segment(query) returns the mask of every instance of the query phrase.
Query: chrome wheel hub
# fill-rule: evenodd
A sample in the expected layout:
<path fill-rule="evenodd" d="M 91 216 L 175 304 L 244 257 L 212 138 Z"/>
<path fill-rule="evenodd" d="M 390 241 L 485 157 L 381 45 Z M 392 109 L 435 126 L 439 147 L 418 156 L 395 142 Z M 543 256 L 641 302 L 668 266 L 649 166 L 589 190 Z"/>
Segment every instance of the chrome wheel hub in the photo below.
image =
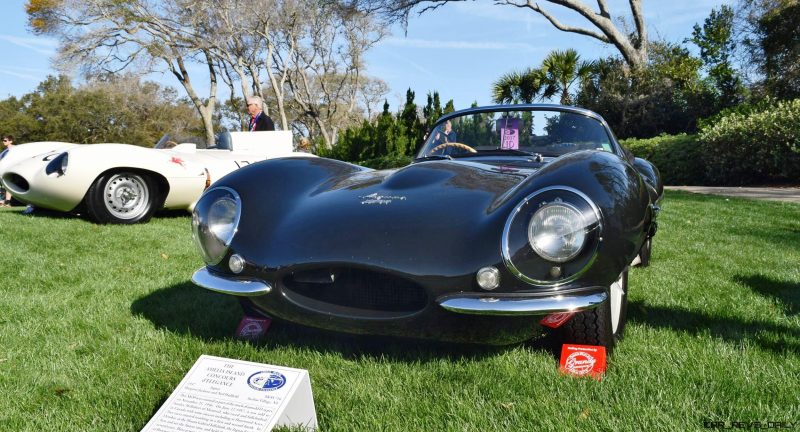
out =
<path fill-rule="evenodd" d="M 145 181 L 140 175 L 129 173 L 120 173 L 112 176 L 106 183 L 104 193 L 104 201 L 106 209 L 115 217 L 121 219 L 135 219 L 149 210 L 149 191 Z"/>

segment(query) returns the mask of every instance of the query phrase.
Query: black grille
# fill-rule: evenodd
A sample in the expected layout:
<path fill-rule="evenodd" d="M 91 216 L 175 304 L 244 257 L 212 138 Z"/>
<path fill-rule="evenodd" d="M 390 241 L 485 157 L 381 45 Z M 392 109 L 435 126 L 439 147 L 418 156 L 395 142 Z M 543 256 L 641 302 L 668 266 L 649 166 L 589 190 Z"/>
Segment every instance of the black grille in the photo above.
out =
<path fill-rule="evenodd" d="M 29 184 L 27 180 L 21 176 L 15 173 L 11 173 L 4 178 L 7 185 L 13 191 L 23 192 L 22 193 L 29 191 Z"/>
<path fill-rule="evenodd" d="M 298 273 L 284 278 L 284 284 L 289 290 L 317 301 L 345 307 L 386 312 L 413 312 L 423 309 L 428 301 L 423 288 L 409 280 L 381 273 L 355 269 L 333 269 L 328 274 L 333 274 L 332 283 L 329 278 L 319 278 L 320 270 Z"/>

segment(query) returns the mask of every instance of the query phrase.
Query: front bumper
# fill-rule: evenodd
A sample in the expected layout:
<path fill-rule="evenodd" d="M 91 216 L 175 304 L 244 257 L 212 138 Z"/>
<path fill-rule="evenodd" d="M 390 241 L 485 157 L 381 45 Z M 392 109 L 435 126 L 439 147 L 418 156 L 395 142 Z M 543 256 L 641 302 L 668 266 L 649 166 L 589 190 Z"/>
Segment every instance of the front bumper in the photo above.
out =
<path fill-rule="evenodd" d="M 348 333 L 407 337 L 459 342 L 494 344 L 500 345 L 519 342 L 539 336 L 544 333 L 537 318 L 556 313 L 585 311 L 598 306 L 609 299 L 605 287 L 589 287 L 564 293 L 482 293 L 470 292 L 442 295 L 432 299 L 424 309 L 408 314 L 367 314 L 363 311 L 317 302 L 300 302 L 280 284 L 251 278 L 242 278 L 216 272 L 205 267 L 194 272 L 192 280 L 196 285 L 209 290 L 230 295 L 249 298 L 255 307 L 271 316 L 304 325 Z"/>
<path fill-rule="evenodd" d="M 222 276 L 211 272 L 205 267 L 196 271 L 192 277 L 192 282 L 201 287 L 209 290 L 235 296 L 252 297 L 269 294 L 272 290 L 272 286 L 268 282 L 252 279 L 234 279 Z"/>
<path fill-rule="evenodd" d="M 490 295 L 468 295 L 446 296 L 437 299 L 437 303 L 443 308 L 451 312 L 465 314 L 502 316 L 529 315 L 543 315 L 568 312 L 578 312 L 595 308 L 607 300 L 608 294 L 604 291 L 595 293 L 564 295 L 557 295 L 546 297 L 532 297 L 521 295 L 494 296 Z"/>
<path fill-rule="evenodd" d="M 594 293 L 565 295 L 560 294 L 546 297 L 533 297 L 522 294 L 510 294 L 503 295 L 481 294 L 448 295 L 437 298 L 436 303 L 446 310 L 455 313 L 476 315 L 513 316 L 517 315 L 528 316 L 546 315 L 554 313 L 577 312 L 591 309 L 598 306 L 608 299 L 608 294 L 603 291 Z M 252 279 L 235 279 L 211 272 L 205 267 L 196 271 L 192 277 L 192 282 L 201 287 L 213 291 L 236 296 L 253 297 L 269 294 L 273 288 L 269 282 Z"/>

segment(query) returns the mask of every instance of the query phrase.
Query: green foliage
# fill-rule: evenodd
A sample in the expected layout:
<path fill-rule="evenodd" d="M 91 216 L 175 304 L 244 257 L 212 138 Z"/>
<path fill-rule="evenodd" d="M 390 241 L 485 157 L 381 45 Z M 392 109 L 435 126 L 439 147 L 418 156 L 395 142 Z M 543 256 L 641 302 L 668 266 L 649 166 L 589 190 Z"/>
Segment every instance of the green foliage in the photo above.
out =
<path fill-rule="evenodd" d="M 387 169 L 399 168 L 410 164 L 413 158 L 412 156 L 394 154 L 366 160 L 360 161 L 356 164 L 378 170 Z"/>
<path fill-rule="evenodd" d="M 13 97 L 0 101 L 0 130 L 14 136 L 17 143 L 37 141 L 59 141 L 81 143 L 115 142 L 146 146 L 151 146 L 165 133 L 190 135 L 199 132 L 200 123 L 194 111 L 189 105 L 178 100 L 173 90 L 164 88 L 153 82 L 142 83 L 135 77 L 124 75 L 117 78 L 91 81 L 82 87 L 74 88 L 67 77 L 49 77 L 38 86 L 36 90 L 17 99 Z"/>
<path fill-rule="evenodd" d="M 335 146 L 330 150 L 323 150 L 317 153 L 321 156 L 342 160 L 380 169 L 391 168 L 408 164 L 423 142 L 427 131 L 442 114 L 455 110 L 451 99 L 442 109 L 438 92 L 428 93 L 428 104 L 422 108 L 423 117 L 419 117 L 419 111 L 414 101 L 415 93 L 409 89 L 406 95 L 406 101 L 401 111 L 396 114 L 391 114 L 388 101 L 385 102 L 383 112 L 372 121 L 364 120 L 360 126 L 348 128 L 341 132 Z"/>
<path fill-rule="evenodd" d="M 618 136 L 626 138 L 634 137 L 643 138 L 665 134 L 694 133 L 697 128 L 697 119 L 714 114 L 713 91 L 709 84 L 700 77 L 701 60 L 692 56 L 686 49 L 673 44 L 653 43 L 650 48 L 649 62 L 641 70 L 631 70 L 621 58 L 608 58 L 596 62 L 592 77 L 584 82 L 577 99 L 577 105 L 588 108 L 601 114 Z"/>
<path fill-rule="evenodd" d="M 562 51 L 556 50 L 550 52 L 543 60 L 539 68 L 530 68 L 523 72 L 511 72 L 504 75 L 494 82 L 492 89 L 494 103 L 531 103 L 538 99 L 545 100 L 554 96 L 559 96 L 561 104 L 570 106 L 573 102 L 572 87 L 576 84 L 581 85 L 588 80 L 594 69 L 594 63 L 580 60 L 578 53 L 573 48 Z"/>
<path fill-rule="evenodd" d="M 704 153 L 709 181 L 714 183 L 725 184 L 741 184 L 771 182 L 796 182 L 800 175 L 800 99 L 777 102 L 762 110 L 752 109 L 743 113 L 732 111 L 710 123 L 700 132 L 700 138 L 704 144 Z"/>
<path fill-rule="evenodd" d="M 632 152 L 635 156 L 645 159 L 655 164 L 661 173 L 664 183 L 668 185 L 701 185 L 707 183 L 703 155 L 704 151 L 696 135 L 678 134 L 680 135 L 665 135 L 644 139 L 627 139 L 621 141 L 622 145 Z"/>
<path fill-rule="evenodd" d="M 742 1 L 741 5 L 748 24 L 747 35 L 744 39 L 744 44 L 749 50 L 751 63 L 756 65 L 763 79 L 760 83 L 764 94 L 783 99 L 791 99 L 800 97 L 800 41 L 800 3 L 796 0 L 755 0 L 753 1 Z"/>
<path fill-rule="evenodd" d="M 729 6 L 723 5 L 718 9 L 713 9 L 709 16 L 704 22 L 702 28 L 698 23 L 693 27 L 692 38 L 686 40 L 692 42 L 700 48 L 700 53 L 710 80 L 713 84 L 715 91 L 715 101 L 716 109 L 722 109 L 733 106 L 741 102 L 744 98 L 746 91 L 741 78 L 732 65 L 732 61 L 736 47 L 736 41 L 733 36 L 734 22 L 734 10 Z"/>

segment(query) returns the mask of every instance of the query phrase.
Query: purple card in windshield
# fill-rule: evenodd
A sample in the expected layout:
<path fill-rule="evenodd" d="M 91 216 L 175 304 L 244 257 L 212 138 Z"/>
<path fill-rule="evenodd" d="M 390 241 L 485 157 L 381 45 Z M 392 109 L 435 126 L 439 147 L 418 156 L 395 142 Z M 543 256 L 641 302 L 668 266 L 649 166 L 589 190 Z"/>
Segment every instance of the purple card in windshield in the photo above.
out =
<path fill-rule="evenodd" d="M 519 135 L 520 119 L 513 118 L 511 119 L 501 119 L 497 121 L 497 124 L 500 129 L 501 149 L 519 149 Z"/>

